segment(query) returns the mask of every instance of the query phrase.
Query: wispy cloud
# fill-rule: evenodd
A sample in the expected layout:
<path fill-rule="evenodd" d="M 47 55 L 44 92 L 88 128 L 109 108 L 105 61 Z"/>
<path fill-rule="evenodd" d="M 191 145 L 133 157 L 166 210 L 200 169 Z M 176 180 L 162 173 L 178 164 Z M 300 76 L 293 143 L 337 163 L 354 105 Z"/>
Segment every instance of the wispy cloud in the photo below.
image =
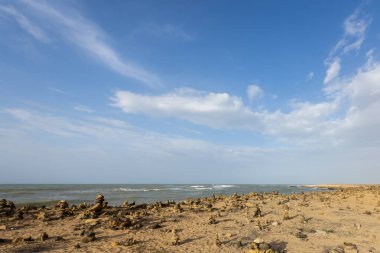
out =
<path fill-rule="evenodd" d="M 368 27 L 371 22 L 371 20 L 368 16 L 364 16 L 359 7 L 344 21 L 344 34 L 342 38 L 336 45 L 332 53 L 333 54 L 337 53 L 337 51 L 342 50 L 344 54 L 354 50 L 358 50 L 360 49 L 365 37 L 365 33 Z"/>
<path fill-rule="evenodd" d="M 24 15 L 17 10 L 12 6 L 6 6 L 0 5 L 0 14 L 2 13 L 9 17 L 13 18 L 19 25 L 19 26 L 31 35 L 36 39 L 44 43 L 48 43 L 50 40 L 43 30 L 38 26 L 35 24 Z"/>
<path fill-rule="evenodd" d="M 247 88 L 247 95 L 250 101 L 252 101 L 257 98 L 263 95 L 263 92 L 261 88 L 259 87 L 261 86 L 255 85 L 249 85 Z"/>
<path fill-rule="evenodd" d="M 86 106 L 82 105 L 76 105 L 75 107 L 74 105 L 74 110 L 82 112 L 91 113 L 95 112 L 90 108 Z"/>
<path fill-rule="evenodd" d="M 335 79 L 335 78 L 339 76 L 340 68 L 341 70 L 340 58 L 336 57 L 338 58 L 334 58 L 331 62 L 328 63 L 328 68 L 326 72 L 326 77 L 325 75 L 324 83 L 326 84 L 330 82 Z"/>
<path fill-rule="evenodd" d="M 49 86 L 46 88 L 50 91 L 57 93 L 64 94 L 68 94 L 66 92 L 61 89 L 55 87 Z"/>
<path fill-rule="evenodd" d="M 145 69 L 123 59 L 111 45 L 108 41 L 109 39 L 106 33 L 92 21 L 86 18 L 77 10 L 72 8 L 68 5 L 60 4 L 59 8 L 55 5 L 60 3 L 55 3 L 47 1 L 42 1 L 24 0 L 21 3 L 28 8 L 28 17 L 16 10 L 13 6 L 7 7 L 1 7 L 1 10 L 14 18 L 27 32 L 31 34 L 37 39 L 44 42 L 48 41 L 47 37 L 42 29 L 49 30 L 50 34 L 58 34 L 67 42 L 86 52 L 89 56 L 95 59 L 114 71 L 122 75 L 139 81 L 147 85 L 152 87 L 161 85 L 158 77 Z M 33 19 L 39 26 L 34 25 L 30 20 Z"/>
<path fill-rule="evenodd" d="M 328 67 L 324 81 L 325 85 L 329 83 L 339 76 L 339 72 L 341 68 L 341 59 L 342 55 L 346 54 L 352 51 L 358 51 L 361 47 L 364 41 L 367 28 L 370 24 L 371 20 L 368 16 L 364 15 L 360 7 L 358 7 L 343 23 L 344 33 L 342 37 L 337 43 L 325 61 L 325 63 Z"/>
<path fill-rule="evenodd" d="M 134 35 L 139 34 L 146 34 L 161 37 L 172 38 L 181 40 L 186 41 L 191 41 L 194 39 L 194 35 L 191 34 L 184 30 L 182 26 L 171 24 L 165 24 L 161 25 L 154 23 L 149 23 L 137 28 L 132 34 Z"/>
<path fill-rule="evenodd" d="M 314 72 L 309 72 L 306 78 L 307 83 L 308 82 L 311 81 L 314 77 L 315 73 L 314 75 Z"/>

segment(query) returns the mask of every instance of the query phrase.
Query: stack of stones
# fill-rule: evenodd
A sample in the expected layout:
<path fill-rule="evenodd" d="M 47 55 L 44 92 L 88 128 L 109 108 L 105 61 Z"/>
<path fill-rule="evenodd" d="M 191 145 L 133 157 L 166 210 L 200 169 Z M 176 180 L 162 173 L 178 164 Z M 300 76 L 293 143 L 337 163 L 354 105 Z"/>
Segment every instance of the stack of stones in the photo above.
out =
<path fill-rule="evenodd" d="M 356 245 L 352 243 L 346 242 L 343 243 L 343 244 L 333 249 L 329 249 L 324 252 L 328 253 L 357 253 L 359 252 Z"/>
<path fill-rule="evenodd" d="M 7 199 L 4 199 L 0 200 L 0 216 L 10 216 L 15 214 L 16 207 L 14 203 L 11 201 L 5 200 Z"/>
<path fill-rule="evenodd" d="M 264 240 L 260 238 L 256 238 L 253 243 L 251 245 L 251 249 L 247 252 L 252 253 L 280 253 L 280 251 L 273 249 L 268 243 L 264 242 Z"/>
<path fill-rule="evenodd" d="M 104 200 L 105 200 L 103 195 L 102 194 L 98 194 L 96 197 L 95 201 L 95 205 L 94 205 L 88 209 L 88 212 L 92 214 L 92 216 L 96 216 L 100 214 L 102 212 L 104 205 Z"/>

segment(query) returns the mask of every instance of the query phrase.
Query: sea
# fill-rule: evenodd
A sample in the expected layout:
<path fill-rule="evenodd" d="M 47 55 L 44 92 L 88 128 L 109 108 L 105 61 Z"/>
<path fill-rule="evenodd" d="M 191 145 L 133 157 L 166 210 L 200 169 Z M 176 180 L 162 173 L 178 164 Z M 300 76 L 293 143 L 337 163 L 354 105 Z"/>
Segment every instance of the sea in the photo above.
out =
<path fill-rule="evenodd" d="M 18 206 L 27 204 L 34 205 L 52 205 L 61 200 L 67 200 L 70 204 L 89 203 L 94 202 L 96 195 L 100 193 L 104 195 L 107 202 L 111 205 L 120 205 L 127 201 L 135 201 L 137 204 L 142 203 L 149 203 L 163 201 L 180 201 L 189 198 L 196 198 L 210 196 L 217 194 L 231 195 L 232 193 L 243 194 L 253 192 L 270 192 L 277 191 L 284 194 L 318 191 L 324 191 L 321 189 L 308 187 L 301 185 L 270 185 L 248 184 L 0 184 L 0 199 L 5 199 L 13 201 Z"/>

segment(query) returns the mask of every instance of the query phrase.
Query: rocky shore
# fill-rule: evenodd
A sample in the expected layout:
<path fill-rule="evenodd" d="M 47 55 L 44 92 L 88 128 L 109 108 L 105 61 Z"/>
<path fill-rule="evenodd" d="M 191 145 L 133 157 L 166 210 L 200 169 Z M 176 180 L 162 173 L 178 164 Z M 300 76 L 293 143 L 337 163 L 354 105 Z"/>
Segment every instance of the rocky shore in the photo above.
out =
<path fill-rule="evenodd" d="M 122 206 L 109 206 L 104 195 L 98 193 L 93 203 L 83 203 L 75 206 L 63 200 L 51 207 L 39 206 L 25 206 L 17 208 L 11 200 L 0 200 L 0 252 L 247 252 L 251 253 L 312 252 L 342 253 L 367 252 L 380 252 L 380 185 L 371 186 L 336 187 L 334 191 L 305 193 L 288 195 L 276 193 L 253 193 L 240 195 L 234 194 L 230 196 L 218 195 L 197 199 L 189 199 L 179 202 L 160 202 L 152 204 L 138 204 L 125 202 Z"/>

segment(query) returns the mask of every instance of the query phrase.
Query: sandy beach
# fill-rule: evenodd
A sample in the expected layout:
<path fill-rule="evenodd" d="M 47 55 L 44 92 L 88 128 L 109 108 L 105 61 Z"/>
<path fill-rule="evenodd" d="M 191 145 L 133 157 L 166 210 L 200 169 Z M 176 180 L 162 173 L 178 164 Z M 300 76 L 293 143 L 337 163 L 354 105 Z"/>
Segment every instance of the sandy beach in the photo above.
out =
<path fill-rule="evenodd" d="M 179 202 L 162 202 L 151 204 L 142 204 L 126 203 L 122 206 L 112 207 L 107 205 L 107 197 L 100 194 L 94 197 L 94 202 L 75 206 L 62 200 L 52 207 L 36 207 L 28 206 L 16 208 L 10 200 L 0 200 L 0 252 L 252 252 L 380 252 L 380 185 L 370 186 L 338 187 L 333 191 L 286 195 L 275 193 L 253 193 L 241 195 L 234 194 L 229 196 L 217 195 L 199 199 L 189 199 Z"/>

